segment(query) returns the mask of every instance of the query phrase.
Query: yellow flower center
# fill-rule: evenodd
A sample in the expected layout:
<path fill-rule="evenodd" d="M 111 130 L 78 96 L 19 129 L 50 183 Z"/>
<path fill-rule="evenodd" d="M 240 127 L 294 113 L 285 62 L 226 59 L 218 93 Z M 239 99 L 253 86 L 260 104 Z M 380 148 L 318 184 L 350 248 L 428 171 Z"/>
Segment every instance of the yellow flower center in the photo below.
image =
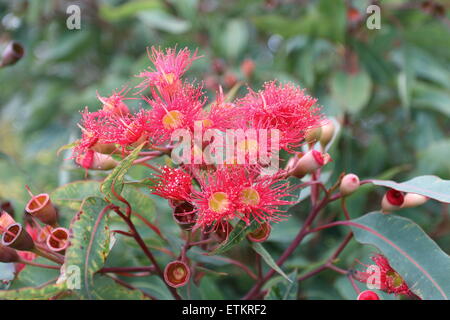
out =
<path fill-rule="evenodd" d="M 212 127 L 213 123 L 213 121 L 209 119 L 206 119 L 202 120 L 202 123 L 203 127 L 208 128 L 208 127 Z"/>
<path fill-rule="evenodd" d="M 226 193 L 222 192 L 215 192 L 210 196 L 208 204 L 209 204 L 209 209 L 215 212 L 220 213 L 226 211 L 229 205 L 229 201 L 228 196 Z"/>
<path fill-rule="evenodd" d="M 258 205 L 260 201 L 260 196 L 258 192 L 258 191 L 253 188 L 244 188 L 240 193 L 240 201 L 245 204 L 248 205 Z"/>
<path fill-rule="evenodd" d="M 163 75 L 164 79 L 168 84 L 172 84 L 175 80 L 175 75 L 172 73 L 167 73 Z"/>
<path fill-rule="evenodd" d="M 181 267 L 177 267 L 173 272 L 173 276 L 175 280 L 179 281 L 183 279 L 185 277 L 186 273 L 185 269 Z"/>
<path fill-rule="evenodd" d="M 258 150 L 258 142 L 254 139 L 246 139 L 239 142 L 238 145 L 239 150 L 244 151 L 242 152 L 247 152 L 250 154 L 256 153 Z"/>
<path fill-rule="evenodd" d="M 182 123 L 183 118 L 183 114 L 179 111 L 175 110 L 169 112 L 163 117 L 162 121 L 164 128 L 169 129 L 175 129 L 179 127 Z"/>

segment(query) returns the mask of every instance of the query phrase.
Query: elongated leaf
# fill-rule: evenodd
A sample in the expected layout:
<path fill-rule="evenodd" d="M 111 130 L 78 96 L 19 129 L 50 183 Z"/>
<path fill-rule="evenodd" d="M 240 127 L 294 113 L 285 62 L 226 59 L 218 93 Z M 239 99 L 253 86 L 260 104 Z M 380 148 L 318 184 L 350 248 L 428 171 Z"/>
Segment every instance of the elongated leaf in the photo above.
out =
<path fill-rule="evenodd" d="M 10 290 L 0 290 L 0 299 L 15 300 L 42 300 L 51 298 L 62 292 L 66 290 L 65 284 L 52 284 L 50 285 L 44 286 L 40 288 L 32 287 L 25 287 L 20 289 Z"/>
<path fill-rule="evenodd" d="M 68 207 L 75 210 L 79 210 L 81 204 L 86 198 L 91 197 L 98 197 L 102 198 L 103 196 L 100 190 L 100 184 L 98 181 L 89 180 L 85 181 L 78 181 L 67 184 L 60 187 L 55 190 L 50 194 L 52 202 L 60 206 Z"/>
<path fill-rule="evenodd" d="M 289 278 L 276 263 L 270 254 L 261 244 L 261 243 L 256 242 L 252 242 L 252 247 L 263 259 L 269 266 L 286 279 L 286 280 L 291 281 Z"/>
<path fill-rule="evenodd" d="M 386 215 L 376 212 L 372 212 L 349 222 L 357 241 L 375 246 L 387 257 L 391 265 L 404 279 L 412 291 L 423 299 L 443 299 L 448 300 L 450 296 L 450 257 L 444 252 L 439 247 L 420 227 L 410 220 L 405 218 L 394 215 Z"/>
<path fill-rule="evenodd" d="M 266 300 L 296 300 L 297 298 L 298 287 L 297 274 L 297 270 L 294 270 L 287 278 L 288 282 L 284 281 L 276 281 L 274 285 L 270 288 L 268 292 L 264 298 Z"/>
<path fill-rule="evenodd" d="M 209 255 L 214 255 L 221 254 L 229 250 L 233 247 L 239 243 L 245 238 L 247 234 L 253 232 L 257 230 L 260 224 L 254 219 L 248 226 L 245 221 L 241 221 L 237 224 L 229 235 L 227 240 L 216 248 L 216 249 L 207 254 Z"/>
<path fill-rule="evenodd" d="M 361 70 L 358 74 L 348 74 L 343 72 L 339 72 L 334 75 L 331 80 L 331 88 L 332 96 L 340 105 L 343 111 L 346 111 L 353 114 L 357 114 L 368 102 L 370 98 L 372 89 L 372 83 L 371 79 L 367 73 Z"/>
<path fill-rule="evenodd" d="M 125 175 L 132 165 L 134 160 L 136 160 L 140 151 L 144 145 L 142 144 L 135 149 L 124 159 L 120 162 L 108 176 L 101 185 L 101 190 L 108 200 L 112 201 L 115 197 L 112 192 L 112 186 L 114 186 L 114 189 L 117 194 L 121 193 L 123 186 L 123 180 Z"/>
<path fill-rule="evenodd" d="M 66 251 L 65 260 L 65 269 L 67 274 L 72 273 L 73 269 L 69 270 L 71 268 L 78 267 L 80 271 L 81 282 L 80 295 L 88 298 L 92 298 L 91 293 L 93 286 L 93 274 L 102 268 L 109 252 L 109 246 L 110 234 L 108 224 L 108 217 L 106 213 L 103 217 L 99 213 L 109 204 L 103 200 L 98 198 L 89 198 L 84 201 L 81 210 L 74 219 L 71 225 L 70 245 Z"/>
<path fill-rule="evenodd" d="M 403 183 L 399 183 L 389 180 L 370 180 L 370 182 L 376 185 L 381 186 L 389 187 L 395 189 L 399 191 L 415 193 L 418 194 L 423 195 L 435 200 L 446 203 L 450 203 L 450 180 L 444 180 L 436 176 L 430 175 L 416 177 Z"/>
<path fill-rule="evenodd" d="M 93 299 L 100 300 L 141 300 L 146 298 L 140 291 L 136 290 L 131 290 L 117 283 L 112 279 L 102 275 L 96 275 L 93 280 L 95 284 L 90 293 Z"/>

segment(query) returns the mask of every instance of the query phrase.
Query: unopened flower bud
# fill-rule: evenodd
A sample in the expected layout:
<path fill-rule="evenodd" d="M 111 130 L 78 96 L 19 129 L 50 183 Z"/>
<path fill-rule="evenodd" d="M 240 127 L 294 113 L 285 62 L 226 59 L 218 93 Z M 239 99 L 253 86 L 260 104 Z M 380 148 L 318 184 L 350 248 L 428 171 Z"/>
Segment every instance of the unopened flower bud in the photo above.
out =
<path fill-rule="evenodd" d="M 392 211 L 400 209 L 404 202 L 404 197 L 403 193 L 394 189 L 389 189 L 391 190 L 387 191 L 382 200 L 382 209 L 383 213 L 388 213 Z"/>
<path fill-rule="evenodd" d="M 367 290 L 362 292 L 358 295 L 357 300 L 380 300 L 378 294 L 373 291 L 369 290 Z"/>
<path fill-rule="evenodd" d="M 428 198 L 425 196 L 414 193 L 407 193 L 404 197 L 404 201 L 402 205 L 402 208 L 409 208 L 419 206 L 427 202 Z"/>
<path fill-rule="evenodd" d="M 86 169 L 93 170 L 109 170 L 115 168 L 119 163 L 110 156 L 111 155 L 103 154 L 99 153 L 89 149 L 86 153 L 79 155 L 76 159 L 76 163 L 82 167 Z"/>
<path fill-rule="evenodd" d="M 102 154 L 107 154 L 109 155 L 116 151 L 118 149 L 116 145 L 112 143 L 108 144 L 100 143 L 96 143 L 92 148 L 92 150 Z"/>
<path fill-rule="evenodd" d="M 242 63 L 240 67 L 242 74 L 247 78 L 251 78 L 255 69 L 255 64 L 253 60 L 251 59 L 245 59 Z"/>
<path fill-rule="evenodd" d="M 322 148 L 324 148 L 329 144 L 332 139 L 334 135 L 335 130 L 335 126 L 333 122 L 330 120 L 325 120 L 325 121 L 321 127 L 321 132 L 320 141 Z"/>
<path fill-rule="evenodd" d="M 316 127 L 307 130 L 305 136 L 305 141 L 309 144 L 314 144 L 320 140 L 322 132 L 322 128 L 320 127 Z"/>
<path fill-rule="evenodd" d="M 5 263 L 12 263 L 17 262 L 21 259 L 20 258 L 18 254 L 14 249 L 1 245 L 0 246 L 0 262 Z"/>
<path fill-rule="evenodd" d="M 185 201 L 173 208 L 173 215 L 174 219 L 180 227 L 184 230 L 191 230 L 195 224 L 196 220 L 196 215 L 194 206 L 190 203 Z"/>
<path fill-rule="evenodd" d="M 57 225 L 57 215 L 56 210 L 51 201 L 50 197 L 47 193 L 43 193 L 32 197 L 27 204 L 26 209 L 25 207 L 26 212 L 33 216 L 37 218 L 44 223 L 56 227 Z"/>
<path fill-rule="evenodd" d="M 69 230 L 65 228 L 56 228 L 52 230 L 51 231 L 47 238 L 46 243 L 50 250 L 61 253 L 65 251 L 65 250 L 68 246 L 69 242 Z"/>
<path fill-rule="evenodd" d="M 347 174 L 342 178 L 340 186 L 340 192 L 342 196 L 346 196 L 351 194 L 356 191 L 359 187 L 360 185 L 360 181 L 357 175 L 353 174 Z"/>
<path fill-rule="evenodd" d="M 1 241 L 2 245 L 18 250 L 25 251 L 29 251 L 34 249 L 34 243 L 31 236 L 24 229 L 20 223 L 14 223 L 7 227 L 4 233 L 3 233 Z"/>
<path fill-rule="evenodd" d="M 22 45 L 15 41 L 11 41 L 7 46 L 4 51 L 2 55 L 2 58 L 0 62 L 0 67 L 2 67 L 15 64 L 15 63 L 23 57 L 25 51 Z"/>
<path fill-rule="evenodd" d="M 257 242 L 262 242 L 266 240 L 267 240 L 270 235 L 271 231 L 271 225 L 268 223 L 263 223 L 261 224 L 260 224 L 259 228 L 253 232 L 249 233 L 247 236 L 250 241 Z"/>
<path fill-rule="evenodd" d="M 330 161 L 332 160 L 328 154 L 324 154 L 316 150 L 310 150 L 301 157 L 296 163 L 295 168 L 293 171 L 293 176 L 298 177 L 296 178 L 301 178 L 307 174 L 312 172 L 320 168 Z"/>
<path fill-rule="evenodd" d="M 177 288 L 185 285 L 189 281 L 190 277 L 190 271 L 189 266 L 185 263 L 181 261 L 173 261 L 167 265 L 164 271 L 164 278 L 167 284 L 172 287 Z"/>

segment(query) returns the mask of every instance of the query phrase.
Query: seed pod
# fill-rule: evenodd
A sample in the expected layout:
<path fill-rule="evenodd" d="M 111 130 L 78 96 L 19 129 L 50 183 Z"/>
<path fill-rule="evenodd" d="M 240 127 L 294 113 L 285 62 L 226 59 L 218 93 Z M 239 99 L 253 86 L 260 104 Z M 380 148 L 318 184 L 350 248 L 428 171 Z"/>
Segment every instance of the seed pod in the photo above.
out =
<path fill-rule="evenodd" d="M 369 290 L 367 290 L 362 292 L 358 295 L 357 300 L 380 300 L 378 294 L 373 291 Z"/>
<path fill-rule="evenodd" d="M 0 227 L 3 229 L 7 228 L 10 225 L 16 222 L 15 221 L 12 217 L 13 216 L 9 215 L 6 211 L 0 211 Z M 0 232 L 1 234 L 1 230 L 0 228 Z"/>
<path fill-rule="evenodd" d="M 173 261 L 167 265 L 164 271 L 164 278 L 167 284 L 172 287 L 177 288 L 185 285 L 189 281 L 190 277 L 190 270 L 189 266 L 185 263 L 181 261 Z"/>
<path fill-rule="evenodd" d="M 52 226 L 57 228 L 57 215 L 56 210 L 52 203 L 48 194 L 44 193 L 32 197 L 27 204 L 25 210 L 31 215 L 37 218 L 44 223 Z"/>
<path fill-rule="evenodd" d="M 17 262 L 20 260 L 19 256 L 16 251 L 16 250 L 13 249 L 2 245 L 0 245 L 0 262 L 4 263 L 8 263 Z"/>
<path fill-rule="evenodd" d="M 354 174 L 347 174 L 342 178 L 340 186 L 340 192 L 342 196 L 347 196 L 351 194 L 356 191 L 359 187 L 360 185 L 360 181 L 358 176 Z"/>
<path fill-rule="evenodd" d="M 180 227 L 184 230 L 191 230 L 195 224 L 196 220 L 196 215 L 194 206 L 190 203 L 186 201 L 176 206 L 173 210 L 173 215 L 174 219 Z"/>
<path fill-rule="evenodd" d="M 400 209 L 404 202 L 404 197 L 403 193 L 394 189 L 389 189 L 391 190 L 387 191 L 382 200 L 382 205 L 381 203 L 383 213 L 388 213 L 392 211 Z"/>
<path fill-rule="evenodd" d="M 219 243 L 221 243 L 227 240 L 229 235 L 233 229 L 233 226 L 228 222 L 222 222 L 222 224 L 215 230 L 214 234 L 217 239 Z"/>
<path fill-rule="evenodd" d="M 262 223 L 257 230 L 248 234 L 247 236 L 250 241 L 257 242 L 262 242 L 266 240 L 267 240 L 270 235 L 271 231 L 271 225 L 268 223 Z"/>
<path fill-rule="evenodd" d="M 25 251 L 29 251 L 34 249 L 34 243 L 31 237 L 28 232 L 23 229 L 22 225 L 18 223 L 14 223 L 7 227 L 2 237 L 2 245 L 18 250 Z"/>
<path fill-rule="evenodd" d="M 4 51 L 2 55 L 2 58 L 0 63 L 0 67 L 2 67 L 15 64 L 16 62 L 22 58 L 25 52 L 25 50 L 23 46 L 19 43 L 15 41 L 11 41 L 7 46 Z"/>
<path fill-rule="evenodd" d="M 52 251 L 60 253 L 66 252 L 65 251 L 69 244 L 69 230 L 65 228 L 57 228 L 53 229 L 47 237 L 46 244 Z"/>

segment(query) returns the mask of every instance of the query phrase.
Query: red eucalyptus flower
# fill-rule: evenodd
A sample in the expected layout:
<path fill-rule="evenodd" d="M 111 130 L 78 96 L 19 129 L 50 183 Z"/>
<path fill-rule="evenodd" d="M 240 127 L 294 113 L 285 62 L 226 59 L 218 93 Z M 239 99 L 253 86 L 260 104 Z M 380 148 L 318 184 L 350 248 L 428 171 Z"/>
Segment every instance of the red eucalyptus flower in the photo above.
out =
<path fill-rule="evenodd" d="M 380 289 L 390 294 L 394 293 L 396 295 L 403 294 L 401 295 L 416 296 L 410 290 L 408 286 L 401 276 L 391 267 L 387 258 L 380 254 L 376 254 L 371 258 L 378 267 L 380 272 L 379 278 L 380 280 Z M 356 271 L 355 277 L 358 281 L 365 282 L 371 277 L 373 276 L 373 273 L 364 272 Z"/>

